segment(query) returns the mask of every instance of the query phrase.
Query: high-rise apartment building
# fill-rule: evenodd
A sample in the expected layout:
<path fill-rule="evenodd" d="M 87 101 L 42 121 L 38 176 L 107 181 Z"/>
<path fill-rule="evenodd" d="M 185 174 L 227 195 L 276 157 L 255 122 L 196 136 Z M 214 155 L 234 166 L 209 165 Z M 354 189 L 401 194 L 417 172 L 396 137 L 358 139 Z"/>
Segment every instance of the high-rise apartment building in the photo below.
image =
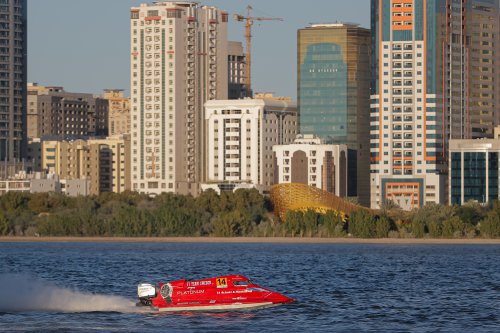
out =
<path fill-rule="evenodd" d="M 28 91 L 27 134 L 29 138 L 55 137 L 62 138 L 80 138 L 92 136 L 104 136 L 108 135 L 108 102 L 105 98 L 96 97 L 91 94 L 83 93 L 73 93 L 64 91 L 63 87 L 54 87 L 40 86 L 35 83 L 28 85 Z"/>
<path fill-rule="evenodd" d="M 130 134 L 130 98 L 124 96 L 123 90 L 119 89 L 106 89 L 104 95 L 103 93 L 103 98 L 108 101 L 108 124 L 109 136 L 112 136 L 126 134 Z"/>
<path fill-rule="evenodd" d="M 0 2 L 0 116 L 0 160 L 7 160 L 12 161 L 24 157 L 26 143 L 26 91 L 27 69 L 27 0 L 7 0 Z"/>
<path fill-rule="evenodd" d="M 498 56 L 498 1 L 475 0 L 467 1 L 423 0 L 372 0 L 371 4 L 373 43 L 371 112 L 371 207 L 376 208 L 389 200 L 406 209 L 417 207 L 430 203 L 445 203 L 447 199 L 446 179 L 448 156 L 448 139 L 492 137 L 495 120 L 495 108 L 498 104 L 498 72 L 495 67 Z"/>
<path fill-rule="evenodd" d="M 348 179 L 349 196 L 357 196 L 360 203 L 366 206 L 370 204 L 370 180 L 368 172 L 369 164 L 370 69 L 370 30 L 351 24 L 336 23 L 332 24 L 314 24 L 306 28 L 298 30 L 297 64 L 299 121 L 301 134 L 311 134 L 315 135 L 331 144 L 346 144 L 350 150 Z"/>
<path fill-rule="evenodd" d="M 219 189 L 232 189 L 242 187 L 254 187 L 263 193 L 268 193 L 274 182 L 273 146 L 291 143 L 297 134 L 297 114 L 296 103 L 289 100 L 267 99 L 253 99 L 248 98 L 237 100 L 221 100 L 209 101 L 205 104 L 206 112 L 208 144 L 207 148 L 208 170 L 207 182 Z M 204 188 L 211 187 L 204 183 Z"/>
<path fill-rule="evenodd" d="M 228 91 L 227 13 L 211 6 L 202 6 L 195 2 L 182 1 L 176 2 L 158 2 L 131 8 L 131 76 L 132 176 L 133 190 L 144 193 L 155 194 L 166 192 L 195 195 L 199 193 L 199 185 L 206 177 L 206 166 L 205 157 L 206 135 L 204 123 L 204 104 L 207 100 L 220 99 L 227 99 Z"/>
<path fill-rule="evenodd" d="M 442 105 L 443 101 L 442 77 L 443 73 L 443 49 L 445 45 L 446 13 L 443 1 L 371 0 L 373 44 L 373 76 L 371 102 L 371 208 L 377 208 L 389 199 L 405 209 L 423 206 L 427 202 L 441 203 L 444 198 L 444 168 L 443 133 L 444 129 Z"/>

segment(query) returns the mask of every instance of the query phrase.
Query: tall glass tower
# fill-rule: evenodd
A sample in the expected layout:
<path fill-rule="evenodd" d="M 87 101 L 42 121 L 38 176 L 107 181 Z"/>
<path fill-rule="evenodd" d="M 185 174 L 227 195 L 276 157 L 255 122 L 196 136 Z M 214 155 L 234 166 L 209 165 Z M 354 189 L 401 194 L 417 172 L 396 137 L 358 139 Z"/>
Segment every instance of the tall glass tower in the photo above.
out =
<path fill-rule="evenodd" d="M 298 65 L 297 63 L 299 121 L 301 134 L 313 134 L 333 144 L 347 144 L 349 151 L 348 196 L 357 196 L 360 203 L 368 206 L 370 190 L 369 179 L 369 111 L 370 63 L 370 31 L 353 24 L 333 23 L 335 24 L 314 24 L 306 28 L 298 30 Z"/>
<path fill-rule="evenodd" d="M 4 0 L 0 2 L 0 160 L 13 162 L 22 158 L 24 154 L 26 142 L 26 102 L 27 68 L 27 0 Z"/>

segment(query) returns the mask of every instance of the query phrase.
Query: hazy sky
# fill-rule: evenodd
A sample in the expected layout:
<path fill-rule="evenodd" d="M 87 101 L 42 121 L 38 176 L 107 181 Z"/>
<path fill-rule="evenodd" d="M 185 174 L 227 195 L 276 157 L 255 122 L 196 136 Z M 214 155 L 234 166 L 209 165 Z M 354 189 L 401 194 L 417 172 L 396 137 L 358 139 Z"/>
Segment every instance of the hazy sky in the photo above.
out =
<path fill-rule="evenodd" d="M 43 85 L 51 85 L 64 86 L 67 91 L 101 94 L 105 88 L 122 88 L 129 92 L 130 17 L 129 8 L 148 1 L 130 0 L 28 0 L 28 80 Z M 252 32 L 252 84 L 255 92 L 273 92 L 278 95 L 296 97 L 296 31 L 313 23 L 334 22 L 338 21 L 357 23 L 364 27 L 369 27 L 370 0 L 310 0 L 306 1 L 276 0 L 207 0 L 200 3 L 216 6 L 229 12 L 230 18 L 228 27 L 229 39 L 244 42 L 244 23 L 233 21 L 232 16 L 236 13 L 245 13 L 246 6 L 250 4 L 253 8 L 252 16 L 277 17 L 283 18 L 284 22 L 274 21 L 255 23 Z"/>

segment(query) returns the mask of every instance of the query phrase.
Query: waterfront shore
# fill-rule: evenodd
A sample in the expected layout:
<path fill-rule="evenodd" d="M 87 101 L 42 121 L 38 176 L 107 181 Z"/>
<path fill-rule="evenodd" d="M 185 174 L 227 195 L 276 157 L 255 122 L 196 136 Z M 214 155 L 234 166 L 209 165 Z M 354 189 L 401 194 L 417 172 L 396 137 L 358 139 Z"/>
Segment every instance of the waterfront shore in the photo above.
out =
<path fill-rule="evenodd" d="M 123 243 L 128 242 L 137 243 L 141 242 L 148 243 L 263 243 L 318 244 L 493 244 L 500 245 L 500 239 L 484 239 L 480 238 L 468 239 L 452 239 L 410 238 L 394 238 L 372 239 L 350 238 L 327 238 L 293 237 L 34 237 L 12 236 L 10 237 L 0 237 L 0 242 L 76 242 Z"/>

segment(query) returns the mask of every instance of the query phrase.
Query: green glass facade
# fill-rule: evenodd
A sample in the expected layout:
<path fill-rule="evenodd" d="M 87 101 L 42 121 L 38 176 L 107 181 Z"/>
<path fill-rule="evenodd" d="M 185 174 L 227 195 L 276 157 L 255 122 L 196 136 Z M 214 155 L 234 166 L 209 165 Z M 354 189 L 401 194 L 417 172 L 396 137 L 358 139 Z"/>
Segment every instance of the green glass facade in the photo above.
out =
<path fill-rule="evenodd" d="M 348 91 L 347 78 L 347 66 L 343 59 L 340 45 L 331 43 L 320 43 L 308 45 L 306 55 L 300 69 L 301 74 L 300 87 L 300 132 L 304 134 L 313 134 L 319 137 L 327 139 L 328 142 L 341 143 L 347 143 L 347 106 L 347 95 Z"/>
<path fill-rule="evenodd" d="M 320 24 L 298 30 L 297 41 L 297 89 L 299 120 L 299 129 L 301 134 L 313 134 L 332 144 L 347 144 L 349 151 L 348 196 L 358 196 L 359 203 L 368 206 L 370 193 L 369 178 L 369 146 L 370 82 L 371 78 L 370 67 L 370 51 L 371 37 L 370 30 L 351 24 Z"/>

